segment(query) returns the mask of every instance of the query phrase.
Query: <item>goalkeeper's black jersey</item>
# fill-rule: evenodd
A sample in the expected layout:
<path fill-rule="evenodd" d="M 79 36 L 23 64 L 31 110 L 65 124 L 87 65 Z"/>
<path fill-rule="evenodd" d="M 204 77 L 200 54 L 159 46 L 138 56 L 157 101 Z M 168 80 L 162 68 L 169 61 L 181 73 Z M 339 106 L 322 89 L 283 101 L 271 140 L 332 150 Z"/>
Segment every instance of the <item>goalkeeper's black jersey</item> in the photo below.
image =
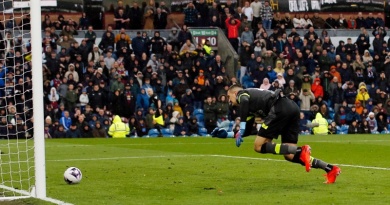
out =
<path fill-rule="evenodd" d="M 241 121 L 246 121 L 248 116 L 255 116 L 265 118 L 268 114 L 271 108 L 277 99 L 279 95 L 279 93 L 275 94 L 275 92 L 273 91 L 259 89 L 253 88 L 248 88 L 250 89 L 245 89 L 238 92 L 237 95 L 237 102 L 238 102 L 240 106 L 239 105 L 238 113 L 241 119 Z"/>

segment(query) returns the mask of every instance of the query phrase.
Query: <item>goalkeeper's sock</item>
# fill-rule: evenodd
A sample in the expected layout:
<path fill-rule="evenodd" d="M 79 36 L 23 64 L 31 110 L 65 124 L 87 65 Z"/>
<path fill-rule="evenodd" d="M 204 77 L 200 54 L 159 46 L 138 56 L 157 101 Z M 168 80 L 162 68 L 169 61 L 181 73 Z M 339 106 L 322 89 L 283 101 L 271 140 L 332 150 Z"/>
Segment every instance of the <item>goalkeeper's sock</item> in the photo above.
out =
<path fill-rule="evenodd" d="M 319 159 L 318 159 L 311 157 L 310 156 L 311 167 L 313 168 L 322 169 L 328 173 L 328 172 L 332 170 L 333 166 L 333 165 L 327 163 Z"/>
<path fill-rule="evenodd" d="M 298 147 L 290 145 L 284 144 L 277 144 L 269 142 L 268 142 L 264 144 L 263 144 L 261 148 L 261 152 L 259 153 L 270 153 L 279 155 L 292 154 L 296 154 L 298 150 Z"/>

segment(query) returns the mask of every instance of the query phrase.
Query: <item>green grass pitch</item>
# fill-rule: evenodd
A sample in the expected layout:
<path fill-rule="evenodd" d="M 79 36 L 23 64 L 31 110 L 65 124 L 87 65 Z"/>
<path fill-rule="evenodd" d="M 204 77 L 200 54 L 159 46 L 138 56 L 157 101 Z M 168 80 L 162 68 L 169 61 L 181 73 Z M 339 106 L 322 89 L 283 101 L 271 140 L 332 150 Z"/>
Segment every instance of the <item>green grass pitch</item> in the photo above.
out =
<path fill-rule="evenodd" d="M 337 164 L 341 167 L 342 171 L 335 184 L 324 184 L 323 170 L 312 169 L 308 174 L 302 166 L 284 161 L 282 156 L 257 154 L 253 150 L 254 137 L 245 138 L 241 147 L 237 148 L 233 139 L 195 138 L 104 139 L 60 139 L 46 140 L 47 191 L 48 197 L 79 205 L 112 205 L 143 204 L 147 205 L 164 204 L 203 204 L 207 205 L 232 204 L 390 204 L 390 135 L 334 135 L 332 136 L 301 136 L 299 145 L 308 144 L 312 146 L 312 156 Z M 81 169 L 83 176 L 81 183 L 76 185 L 67 185 L 63 180 L 63 172 L 70 166 L 75 166 Z M 9 203 L 10 205 L 29 204 L 48 204 L 35 201 L 22 200 Z"/>

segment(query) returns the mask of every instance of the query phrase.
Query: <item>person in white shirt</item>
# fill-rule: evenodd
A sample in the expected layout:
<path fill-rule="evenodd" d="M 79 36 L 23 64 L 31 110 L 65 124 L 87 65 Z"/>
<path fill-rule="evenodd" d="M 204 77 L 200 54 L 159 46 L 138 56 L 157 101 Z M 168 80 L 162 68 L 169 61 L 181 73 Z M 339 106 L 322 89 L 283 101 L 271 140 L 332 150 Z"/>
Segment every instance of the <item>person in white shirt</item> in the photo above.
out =
<path fill-rule="evenodd" d="M 252 29 L 255 29 L 257 27 L 257 23 L 261 21 L 261 19 L 260 12 L 262 7 L 262 3 L 258 0 L 254 0 L 250 5 L 250 8 L 251 6 L 253 12 Z"/>
<path fill-rule="evenodd" d="M 295 14 L 295 16 L 292 21 L 293 23 L 294 28 L 298 29 L 302 29 L 303 27 L 301 19 L 300 14 Z"/>
<path fill-rule="evenodd" d="M 254 15 L 252 7 L 250 7 L 250 5 L 249 1 L 246 1 L 243 8 L 242 7 L 242 11 L 248 19 L 248 22 L 252 22 L 253 21 L 253 17 Z"/>

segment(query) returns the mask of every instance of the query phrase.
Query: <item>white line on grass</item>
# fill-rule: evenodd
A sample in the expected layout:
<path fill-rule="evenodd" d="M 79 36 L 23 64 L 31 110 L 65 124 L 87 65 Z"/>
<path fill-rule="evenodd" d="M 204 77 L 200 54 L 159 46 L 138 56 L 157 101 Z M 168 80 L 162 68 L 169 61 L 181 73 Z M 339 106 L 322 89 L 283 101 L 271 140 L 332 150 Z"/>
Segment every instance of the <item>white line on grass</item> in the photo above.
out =
<path fill-rule="evenodd" d="M 220 155 L 159 155 L 155 156 L 138 156 L 118 157 L 114 157 L 96 158 L 92 158 L 70 159 L 48 160 L 45 161 L 52 162 L 57 162 L 78 161 L 92 161 L 109 160 L 130 159 L 139 159 L 158 158 L 164 158 L 185 157 L 218 157 L 223 158 L 242 159 L 257 160 L 266 161 L 287 162 L 286 160 L 273 159 L 269 158 L 264 158 L 248 157 L 240 156 Z M 390 168 L 382 167 L 365 166 L 361 165 L 339 164 L 334 164 L 344 167 L 348 167 L 366 169 L 381 170 L 390 171 Z"/>

